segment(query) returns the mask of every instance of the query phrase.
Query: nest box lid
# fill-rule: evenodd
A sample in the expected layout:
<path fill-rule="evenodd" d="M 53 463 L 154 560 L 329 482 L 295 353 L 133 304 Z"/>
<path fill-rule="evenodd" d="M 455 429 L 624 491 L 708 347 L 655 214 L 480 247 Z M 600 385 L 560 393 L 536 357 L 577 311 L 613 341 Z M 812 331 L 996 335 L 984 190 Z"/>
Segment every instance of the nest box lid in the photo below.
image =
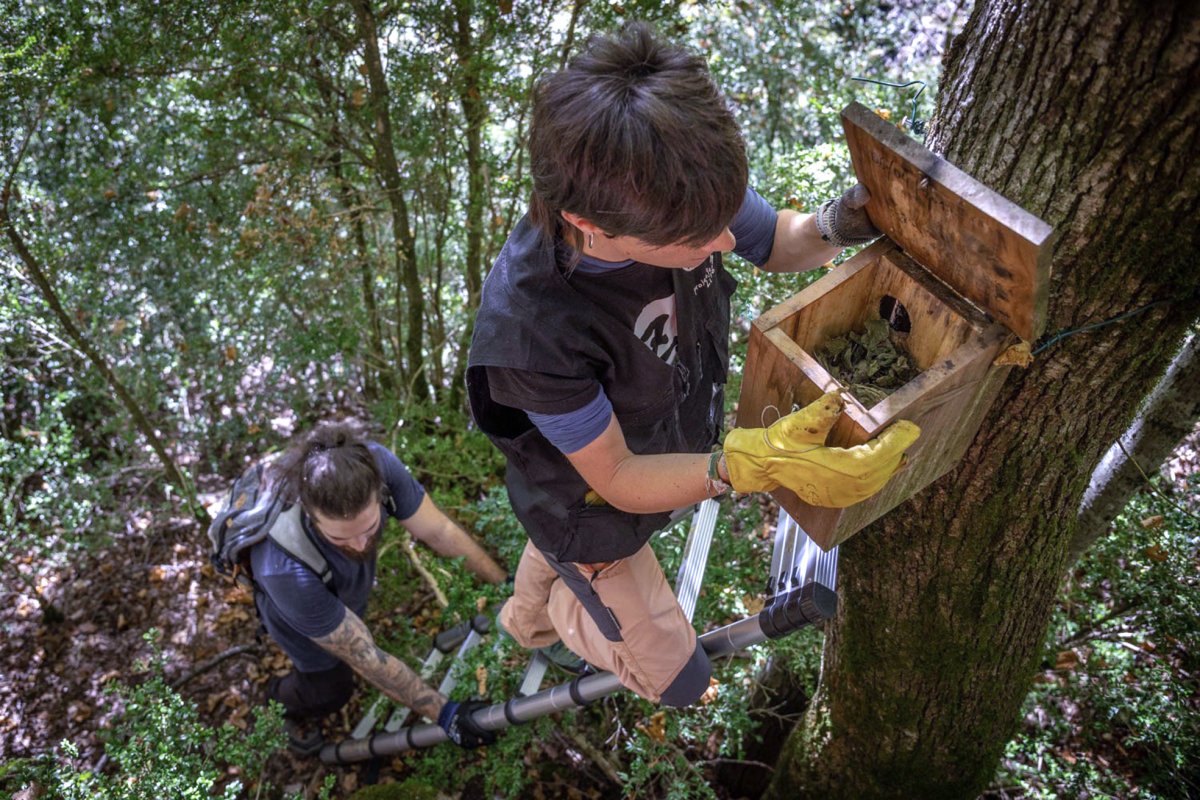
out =
<path fill-rule="evenodd" d="M 1026 341 L 1032 342 L 1044 328 L 1049 280 L 1049 252 L 1045 245 L 1051 233 L 1050 226 L 941 158 L 860 103 L 850 103 L 841 114 L 855 173 L 872 194 L 866 210 L 874 223 L 908 255 Z"/>

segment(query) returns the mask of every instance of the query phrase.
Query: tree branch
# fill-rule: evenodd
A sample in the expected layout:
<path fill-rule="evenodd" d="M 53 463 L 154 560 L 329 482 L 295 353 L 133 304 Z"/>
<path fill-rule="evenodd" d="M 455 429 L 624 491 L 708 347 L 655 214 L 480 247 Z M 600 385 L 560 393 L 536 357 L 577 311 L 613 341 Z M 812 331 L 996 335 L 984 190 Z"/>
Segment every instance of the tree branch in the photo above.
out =
<path fill-rule="evenodd" d="M 232 657 L 246 653 L 256 653 L 262 648 L 256 642 L 234 646 L 202 662 L 179 678 L 170 683 L 170 687 L 177 690 L 198 676 L 212 669 L 224 661 Z"/>

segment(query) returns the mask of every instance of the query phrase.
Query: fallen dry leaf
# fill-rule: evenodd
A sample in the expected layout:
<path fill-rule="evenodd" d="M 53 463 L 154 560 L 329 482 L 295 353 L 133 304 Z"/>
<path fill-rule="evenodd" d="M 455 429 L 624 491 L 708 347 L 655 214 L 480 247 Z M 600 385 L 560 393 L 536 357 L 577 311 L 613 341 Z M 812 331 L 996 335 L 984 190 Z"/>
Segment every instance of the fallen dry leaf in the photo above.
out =
<path fill-rule="evenodd" d="M 639 730 L 655 741 L 661 743 L 665 742 L 665 712 L 660 711 L 655 714 L 645 723 L 639 722 L 636 727 Z"/>
<path fill-rule="evenodd" d="M 487 670 L 485 666 L 481 665 L 475 669 L 475 676 L 477 683 L 477 696 L 482 697 L 486 697 L 487 693 Z"/>
<path fill-rule="evenodd" d="M 234 709 L 225 720 L 238 729 L 244 731 L 248 729 L 247 718 L 249 711 L 249 705 L 243 705 Z"/>
<path fill-rule="evenodd" d="M 225 591 L 223 598 L 225 603 L 232 605 L 253 605 L 253 595 L 250 589 L 239 583 L 233 585 Z"/>
<path fill-rule="evenodd" d="M 1144 529 L 1157 529 L 1162 527 L 1165 523 L 1165 516 L 1160 514 L 1161 515 L 1156 515 L 1148 516 L 1140 520 L 1140 526 Z"/>
<path fill-rule="evenodd" d="M 225 610 L 219 614 L 216 622 L 218 626 L 226 626 L 239 623 L 244 623 L 249 622 L 251 618 L 249 613 L 242 608 L 234 607 Z"/>

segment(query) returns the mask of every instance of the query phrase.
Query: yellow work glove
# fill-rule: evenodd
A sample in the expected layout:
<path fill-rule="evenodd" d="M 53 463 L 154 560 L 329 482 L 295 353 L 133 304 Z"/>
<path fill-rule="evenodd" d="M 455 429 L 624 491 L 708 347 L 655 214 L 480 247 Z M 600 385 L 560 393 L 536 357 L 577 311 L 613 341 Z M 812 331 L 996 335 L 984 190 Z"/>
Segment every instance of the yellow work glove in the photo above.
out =
<path fill-rule="evenodd" d="M 902 465 L 905 451 L 920 435 L 920 428 L 910 421 L 897 421 L 876 438 L 852 448 L 828 447 L 823 443 L 841 411 L 841 403 L 836 393 L 828 393 L 804 408 L 783 417 L 767 428 L 735 428 L 725 437 L 724 452 L 731 485 L 738 492 L 770 491 L 780 486 L 789 489 L 810 505 L 838 508 L 851 506 L 876 493 Z"/>

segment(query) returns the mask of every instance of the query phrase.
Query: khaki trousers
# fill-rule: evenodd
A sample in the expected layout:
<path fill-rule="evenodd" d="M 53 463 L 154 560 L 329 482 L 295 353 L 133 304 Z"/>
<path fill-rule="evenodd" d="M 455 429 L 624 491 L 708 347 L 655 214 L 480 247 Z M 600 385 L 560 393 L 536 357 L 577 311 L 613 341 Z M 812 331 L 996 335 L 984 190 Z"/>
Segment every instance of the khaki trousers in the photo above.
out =
<path fill-rule="evenodd" d="M 596 668 L 613 672 L 623 685 L 649 701 L 679 706 L 693 703 L 708 688 L 711 665 L 697 642 L 696 632 L 680 608 L 648 543 L 633 555 L 610 564 L 594 574 L 588 566 L 554 561 L 528 541 L 515 575 L 514 593 L 501 611 L 501 624 L 523 647 L 540 648 L 560 640 Z"/>

